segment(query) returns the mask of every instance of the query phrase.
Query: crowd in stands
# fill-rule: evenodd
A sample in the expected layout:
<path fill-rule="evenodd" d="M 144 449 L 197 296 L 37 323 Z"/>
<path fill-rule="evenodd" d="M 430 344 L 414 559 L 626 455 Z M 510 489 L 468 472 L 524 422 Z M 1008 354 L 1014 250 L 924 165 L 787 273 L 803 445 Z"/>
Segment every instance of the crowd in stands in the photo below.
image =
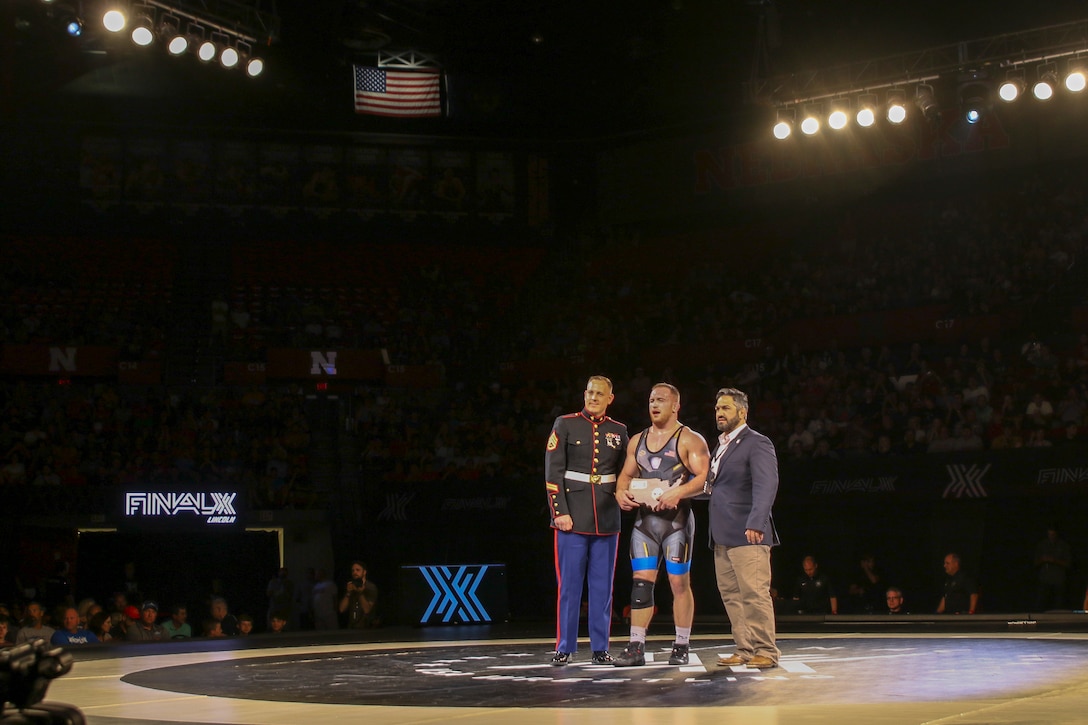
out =
<path fill-rule="evenodd" d="M 40 237 L 6 237 L 2 239 L 5 263 L 0 271 L 0 341 L 4 344 L 97 345 L 116 347 L 120 359 L 133 361 L 161 359 L 165 348 L 173 288 L 172 281 L 175 251 L 167 245 L 129 239 L 89 245 L 83 240 L 44 236 Z"/>
<path fill-rule="evenodd" d="M 0 489 L 50 491 L 87 487 L 230 485 L 245 492 L 247 510 L 326 506 L 313 481 L 315 435 L 351 434 L 361 477 L 386 484 L 505 478 L 539 481 L 547 432 L 555 416 L 577 409 L 588 373 L 608 374 L 617 384 L 611 414 L 635 431 L 646 425 L 646 394 L 657 381 L 673 382 L 682 392 L 681 420 L 712 437 L 711 401 L 717 388 L 733 385 L 751 394 L 751 424 L 772 438 L 784 462 L 1084 445 L 1088 421 L 1088 332 L 1076 315 L 1085 305 L 1086 180 L 1076 172 L 927 201 L 890 201 L 859 211 L 832 210 L 697 238 L 607 230 L 542 249 L 422 249 L 399 258 L 367 246 L 348 256 L 333 242 L 260 249 L 238 244 L 230 285 L 203 302 L 209 338 L 219 342 L 225 360 L 263 361 L 270 347 L 385 348 L 393 365 L 437 364 L 445 370 L 444 387 L 414 389 L 368 382 L 339 397 L 343 418 L 332 434 L 315 426 L 310 390 L 297 383 L 177 388 L 95 379 L 0 379 Z M 64 240 L 7 240 L 12 262 L 0 271 L 0 344 L 113 345 L 122 360 L 163 359 L 169 348 L 174 251 L 153 245 L 146 277 L 114 253 L 63 260 Z M 842 347 L 836 339 L 805 346 L 775 339 L 790 324 L 899 310 L 941 304 L 951 318 L 998 316 L 1004 321 L 997 334 L 953 334 L 889 343 L 878 330 L 865 342 Z M 172 603 L 149 600 L 75 607 L 77 627 L 102 639 L 138 625 L 145 613 L 161 626 Z M 666 366 L 644 363 L 645 351 L 761 341 L 759 361 L 674 359 Z M 12 640 L 30 602 L 21 601 L 0 612 Z M 44 607 L 35 625 L 69 629 L 71 614 Z"/>
<path fill-rule="evenodd" d="M 297 384 L 267 389 L 219 388 L 198 393 L 172 392 L 160 386 L 123 386 L 113 382 L 57 384 L 21 380 L 0 385 L 0 449 L 5 453 L 0 470 L 0 486 L 41 488 L 147 485 L 155 487 L 232 485 L 247 493 L 248 505 L 259 509 L 309 505 L 313 496 L 309 473 L 310 431 L 302 394 Z"/>
<path fill-rule="evenodd" d="M 293 582 L 286 578 L 286 568 L 268 584 L 269 609 L 263 616 L 232 613 L 227 599 L 214 591 L 198 601 L 192 609 L 184 602 L 161 608 L 157 601 L 134 589 L 116 591 L 104 602 L 87 596 L 77 601 L 66 575 L 66 565 L 60 567 L 39 586 L 31 585 L 8 603 L 0 601 L 0 649 L 42 638 L 52 644 L 66 647 L 90 644 L 182 640 L 198 638 L 246 637 L 252 634 L 281 634 L 288 631 L 304 630 L 366 629 L 382 625 L 377 610 L 377 589 L 372 587 L 369 602 L 374 616 L 363 623 L 352 623 L 346 613 L 337 611 L 338 586 L 321 571 L 311 571 L 305 583 L 296 590 Z M 125 571 L 132 572 L 132 563 L 127 563 Z M 282 583 L 279 590 L 272 588 L 275 582 Z"/>
<path fill-rule="evenodd" d="M 392 363 L 437 363 L 446 369 L 445 389 L 412 391 L 377 385 L 359 386 L 347 414 L 359 440 L 360 464 L 390 481 L 537 473 L 541 441 L 553 416 L 577 404 L 585 370 L 573 374 L 570 360 L 592 360 L 592 372 L 606 372 L 618 383 L 613 415 L 637 429 L 645 419 L 644 394 L 658 379 L 676 383 L 686 398 L 688 424 L 712 430 L 704 404 L 721 385 L 733 384 L 752 395 L 752 421 L 775 439 L 781 457 L 816 458 L 1061 445 L 1082 440 L 1088 396 L 1088 339 L 1070 323 L 1070 312 L 1082 301 L 1085 180 L 1071 172 L 1047 179 L 1031 178 L 935 201 L 889 202 L 857 211 L 830 211 L 789 225 L 776 222 L 689 243 L 707 246 L 704 263 L 680 265 L 661 274 L 649 267 L 686 242 L 611 230 L 552 250 L 419 250 L 419 257 L 376 254 L 368 247 L 329 269 L 337 248 L 236 248 L 234 299 L 213 301 L 210 328 L 232 354 L 260 357 L 269 346 L 341 345 L 386 348 Z M 240 481 L 258 505 L 281 506 L 306 500 L 308 424 L 297 385 L 182 392 L 99 383 L 64 387 L 19 381 L 0 387 L 0 474 L 5 484 L 116 484 L 131 481 Z M 645 347 L 770 338 L 787 323 L 935 304 L 948 304 L 950 316 L 1001 315 L 1007 322 L 998 335 L 885 345 L 876 334 L 870 343 L 841 350 L 834 338 L 814 349 L 764 344 L 760 361 L 689 365 L 682 357 L 666 368 L 645 370 L 639 356 Z M 88 287 L 69 264 L 53 276 L 16 253 L 17 265 L 1 274 L 5 344 L 31 340 L 129 345 L 136 356 L 160 345 L 168 293 L 125 309 L 88 307 L 78 312 L 100 318 L 79 323 L 31 300 Z M 502 363 L 559 361 L 555 372 L 503 378 Z M 159 249 L 156 268 L 169 280 L 170 252 Z M 291 285 L 284 269 L 304 280 Z"/>

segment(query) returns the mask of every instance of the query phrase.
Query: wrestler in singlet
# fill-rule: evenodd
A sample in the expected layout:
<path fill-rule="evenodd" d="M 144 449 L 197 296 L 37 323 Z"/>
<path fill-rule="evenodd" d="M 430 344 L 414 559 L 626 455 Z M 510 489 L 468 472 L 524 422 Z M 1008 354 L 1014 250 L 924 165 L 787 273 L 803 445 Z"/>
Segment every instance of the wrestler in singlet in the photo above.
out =
<path fill-rule="evenodd" d="M 675 510 L 653 511 L 646 507 L 639 508 L 630 543 L 630 553 L 633 571 L 658 570 L 660 557 L 664 557 L 667 573 L 676 575 L 688 573 L 692 558 L 692 543 L 695 532 L 695 518 L 692 514 L 690 500 L 683 499 Z M 639 478 L 660 479 L 664 488 L 681 485 L 693 476 L 681 461 L 678 448 L 680 436 L 685 426 L 680 424 L 664 446 L 656 452 L 648 449 L 649 428 L 642 432 L 636 452 L 636 461 L 640 469 Z"/>

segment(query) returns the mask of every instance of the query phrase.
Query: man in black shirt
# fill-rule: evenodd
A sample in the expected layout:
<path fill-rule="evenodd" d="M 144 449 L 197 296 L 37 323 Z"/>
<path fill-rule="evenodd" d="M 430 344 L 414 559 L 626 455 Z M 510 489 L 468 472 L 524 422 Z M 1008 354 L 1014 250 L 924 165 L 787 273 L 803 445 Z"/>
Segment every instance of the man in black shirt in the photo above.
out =
<path fill-rule="evenodd" d="M 838 600 L 837 595 L 828 577 L 818 571 L 818 563 L 814 556 L 809 555 L 803 558 L 803 575 L 799 576 L 795 584 L 794 599 L 797 603 L 798 613 L 805 614 L 838 614 Z"/>
<path fill-rule="evenodd" d="M 974 614 L 977 608 L 978 594 L 975 582 L 962 571 L 959 554 L 950 551 L 944 559 L 944 568 L 946 575 L 943 587 L 943 595 L 937 607 L 937 613 L 960 614 Z"/>

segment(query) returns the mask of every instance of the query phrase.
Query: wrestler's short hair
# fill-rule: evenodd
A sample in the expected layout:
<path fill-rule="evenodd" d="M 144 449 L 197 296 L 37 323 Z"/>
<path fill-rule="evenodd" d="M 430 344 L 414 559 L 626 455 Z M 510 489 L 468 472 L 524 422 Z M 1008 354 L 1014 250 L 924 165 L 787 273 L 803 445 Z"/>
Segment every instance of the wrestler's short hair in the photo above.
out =
<path fill-rule="evenodd" d="M 611 392 L 614 388 L 612 381 L 608 377 L 601 375 L 593 375 L 588 379 L 587 384 L 587 390 L 589 385 L 589 384 L 595 381 L 602 382 L 607 385 L 608 388 Z"/>
<path fill-rule="evenodd" d="M 665 388 L 669 390 L 676 398 L 679 403 L 680 400 L 680 393 L 679 389 L 675 386 L 669 383 L 663 382 L 659 382 L 652 386 L 651 390 L 658 388 Z"/>
<path fill-rule="evenodd" d="M 728 396 L 732 397 L 738 409 L 744 410 L 748 410 L 749 406 L 749 400 L 747 394 L 735 388 L 720 388 L 716 394 L 715 400 L 723 396 Z"/>

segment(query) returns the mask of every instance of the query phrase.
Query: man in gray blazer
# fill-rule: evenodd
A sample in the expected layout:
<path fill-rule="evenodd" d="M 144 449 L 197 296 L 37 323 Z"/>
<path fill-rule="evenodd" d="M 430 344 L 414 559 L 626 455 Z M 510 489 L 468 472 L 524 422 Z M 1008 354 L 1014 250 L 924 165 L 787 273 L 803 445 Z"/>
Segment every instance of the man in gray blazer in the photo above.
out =
<path fill-rule="evenodd" d="M 717 585 L 729 618 L 736 647 L 733 656 L 719 659 L 719 665 L 765 669 L 777 666 L 780 653 L 776 643 L 774 611 L 771 595 L 771 547 L 780 544 L 773 522 L 772 509 L 779 483 L 777 457 L 772 440 L 747 426 L 748 396 L 740 390 L 724 387 L 716 395 L 715 413 L 719 444 L 712 459 L 708 483 L 711 544 L 714 556 Z"/>

